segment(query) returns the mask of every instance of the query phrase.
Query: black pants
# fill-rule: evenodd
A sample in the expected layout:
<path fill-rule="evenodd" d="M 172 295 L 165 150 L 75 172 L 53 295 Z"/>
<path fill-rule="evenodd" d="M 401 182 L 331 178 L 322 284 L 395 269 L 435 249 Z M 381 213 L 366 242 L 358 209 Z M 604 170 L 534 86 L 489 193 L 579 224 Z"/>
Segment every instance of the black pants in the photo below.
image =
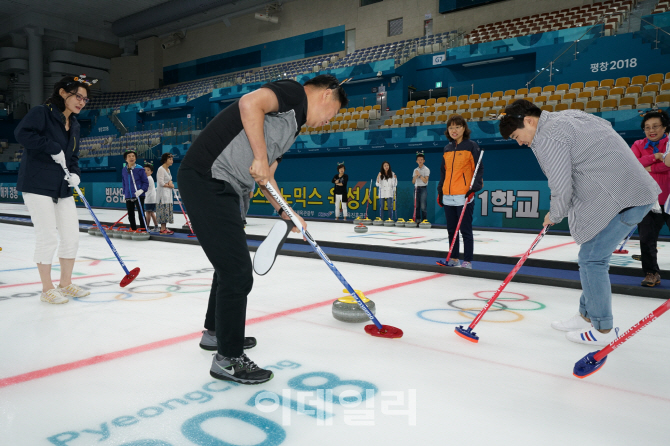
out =
<path fill-rule="evenodd" d="M 243 352 L 245 329 L 247 297 L 253 286 L 252 265 L 240 212 L 239 196 L 229 183 L 203 175 L 182 163 L 178 173 L 179 190 L 184 204 L 189 211 L 189 217 L 195 233 L 204 251 L 215 271 L 213 278 L 208 307 L 205 320 L 205 329 L 216 331 L 219 354 L 229 357 L 239 357 Z"/>
<path fill-rule="evenodd" d="M 473 262 L 474 241 L 472 227 L 474 205 L 474 201 L 467 205 L 459 230 L 463 238 L 464 244 L 464 261 Z M 448 206 L 444 205 L 444 210 L 447 223 L 449 241 L 450 247 L 454 236 L 457 238 L 454 244 L 451 259 L 459 259 L 460 241 L 456 232 L 456 227 L 464 206 Z"/>
<path fill-rule="evenodd" d="M 645 275 L 651 273 L 660 273 L 657 261 L 657 242 L 659 234 L 664 225 L 670 226 L 670 215 L 664 211 L 659 214 L 650 211 L 638 225 L 638 229 L 640 238 L 640 244 L 642 268 Z"/>
<path fill-rule="evenodd" d="M 141 211 L 136 199 L 134 200 L 130 199 L 126 199 L 126 206 L 128 213 L 128 217 L 130 224 L 131 229 L 136 231 L 137 227 L 135 216 L 135 209 L 137 209 L 137 213 L 139 217 L 139 223 L 141 227 L 147 230 L 144 224 L 144 219 Z M 143 210 L 144 208 L 144 201 L 145 197 L 141 195 L 140 199 Z"/>

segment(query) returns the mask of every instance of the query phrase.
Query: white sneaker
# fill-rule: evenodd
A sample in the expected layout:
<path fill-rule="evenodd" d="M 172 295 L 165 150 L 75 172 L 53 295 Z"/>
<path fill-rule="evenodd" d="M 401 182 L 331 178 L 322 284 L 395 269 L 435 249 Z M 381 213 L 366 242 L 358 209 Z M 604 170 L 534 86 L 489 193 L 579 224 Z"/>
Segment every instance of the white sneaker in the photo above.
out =
<path fill-rule="evenodd" d="M 582 314 L 577 313 L 576 315 L 569 319 L 561 321 L 554 321 L 551 323 L 551 327 L 557 330 L 562 331 L 569 332 L 583 330 L 592 327 L 591 323 L 585 320 L 581 315 Z"/>
<path fill-rule="evenodd" d="M 602 333 L 592 327 L 589 329 L 570 332 L 566 333 L 566 338 L 570 341 L 577 343 L 602 347 L 606 346 L 618 338 L 619 329 L 618 327 L 613 329 L 607 333 Z"/>
<path fill-rule="evenodd" d="M 51 304 L 62 304 L 66 303 L 70 300 L 62 294 L 58 289 L 51 289 L 41 293 L 40 300 L 44 302 L 47 302 Z"/>
<path fill-rule="evenodd" d="M 76 285 L 71 283 L 71 284 L 63 288 L 58 285 L 58 289 L 64 297 L 65 296 L 77 298 L 85 297 L 91 294 L 90 292 L 84 290 L 80 287 Z"/>

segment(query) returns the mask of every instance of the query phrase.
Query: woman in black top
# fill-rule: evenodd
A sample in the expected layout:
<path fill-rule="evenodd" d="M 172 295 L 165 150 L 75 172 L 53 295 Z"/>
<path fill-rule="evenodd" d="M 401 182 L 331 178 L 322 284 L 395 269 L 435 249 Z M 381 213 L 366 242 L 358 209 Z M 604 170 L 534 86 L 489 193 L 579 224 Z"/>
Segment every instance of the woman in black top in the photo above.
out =
<path fill-rule="evenodd" d="M 42 284 L 41 301 L 54 304 L 67 303 L 70 297 L 83 297 L 91 294 L 71 282 L 79 238 L 79 225 L 72 187 L 78 185 L 80 172 L 78 161 L 80 126 L 75 117 L 87 103 L 91 83 L 82 76 L 75 77 L 69 76 L 56 83 L 52 94 L 45 104 L 31 108 L 15 130 L 16 140 L 26 148 L 18 172 L 17 188 L 22 194 L 24 202 L 28 208 L 35 231 L 36 244 L 34 256 Z M 60 281 L 58 287 L 54 287 L 51 277 L 51 264 L 57 248 L 60 265 Z M 64 166 L 71 172 L 71 178 L 65 181 Z"/>
<path fill-rule="evenodd" d="M 347 204 L 348 200 L 347 195 L 347 189 L 348 175 L 345 174 L 345 166 L 343 162 L 338 164 L 338 173 L 333 177 L 332 181 L 335 185 L 334 189 L 335 201 L 335 220 L 339 219 L 340 204 L 342 203 L 343 220 L 347 220 Z"/>

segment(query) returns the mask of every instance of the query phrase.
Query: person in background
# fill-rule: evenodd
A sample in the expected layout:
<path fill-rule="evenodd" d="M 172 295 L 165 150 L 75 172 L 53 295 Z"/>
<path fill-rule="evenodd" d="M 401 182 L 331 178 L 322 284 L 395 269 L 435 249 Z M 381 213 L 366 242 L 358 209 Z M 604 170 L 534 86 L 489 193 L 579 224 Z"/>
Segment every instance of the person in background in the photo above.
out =
<path fill-rule="evenodd" d="M 65 304 L 72 298 L 81 298 L 91 294 L 72 283 L 72 275 L 79 242 L 79 221 L 72 188 L 80 183 L 79 152 L 80 126 L 75 116 L 87 105 L 90 83 L 82 76 L 66 76 L 55 84 L 52 94 L 43 105 L 32 107 L 18 125 L 14 132 L 16 139 L 25 149 L 18 172 L 17 189 L 22 192 L 23 200 L 29 211 L 35 232 L 35 245 L 34 256 L 42 286 L 40 300 L 52 304 Z M 54 255 L 58 249 L 60 268 L 60 282 L 56 288 L 52 282 L 51 269 Z M 66 181 L 63 168 L 67 168 L 71 175 Z"/>
<path fill-rule="evenodd" d="M 342 207 L 343 219 L 345 222 L 347 218 L 347 205 L 348 201 L 347 190 L 348 175 L 344 173 L 345 171 L 345 166 L 343 161 L 337 165 L 338 173 L 333 178 L 331 182 L 335 184 L 334 190 L 335 200 L 335 220 L 339 219 L 340 206 Z"/>
<path fill-rule="evenodd" d="M 144 167 L 146 174 L 148 182 L 148 189 L 146 193 L 146 197 L 144 203 L 144 208 L 146 221 L 147 225 L 151 226 L 151 221 L 154 220 L 154 227 L 151 229 L 156 229 L 158 225 L 156 218 L 156 192 L 155 183 L 152 176 L 153 172 L 153 166 L 151 163 L 145 162 Z"/>
<path fill-rule="evenodd" d="M 664 156 L 667 152 L 668 140 L 666 133 L 670 124 L 670 118 L 665 110 L 655 110 L 644 115 L 641 125 L 646 137 L 635 142 L 631 148 L 636 157 L 641 164 L 661 188 L 661 192 L 658 196 L 659 203 L 662 207 L 666 202 L 670 193 L 670 168 L 664 164 Z M 645 276 L 641 283 L 642 286 L 653 287 L 661 283 L 660 272 L 657 260 L 657 243 L 660 232 L 664 225 L 670 226 L 670 216 L 664 208 L 658 209 L 658 207 L 649 211 L 638 225 L 641 255 L 642 269 Z"/>
<path fill-rule="evenodd" d="M 471 132 L 465 119 L 459 115 L 452 115 L 447 122 L 447 130 L 445 134 L 450 142 L 444 149 L 440 180 L 438 184 L 438 204 L 444 208 L 448 231 L 448 235 L 450 246 L 455 237 L 452 254 L 449 261 L 448 266 L 460 266 L 471 270 L 473 261 L 474 241 L 472 227 L 474 207 L 474 198 L 466 207 L 459 230 L 462 236 L 464 245 L 464 260 L 461 265 L 459 258 L 460 242 L 456 228 L 466 202 L 470 198 L 483 187 L 483 179 L 484 167 L 480 165 L 474 183 L 471 182 L 480 156 L 481 151 L 477 143 L 469 139 Z"/>
<path fill-rule="evenodd" d="M 416 217 L 420 221 L 427 220 L 427 188 L 430 172 L 429 168 L 424 165 L 425 161 L 425 156 L 423 152 L 417 152 L 416 156 L 416 160 L 418 167 L 414 169 L 412 182 L 415 186 L 416 202 L 417 209 L 416 210 Z"/>
<path fill-rule="evenodd" d="M 156 196 L 157 202 L 157 223 L 160 224 L 160 234 L 167 235 L 175 234 L 172 230 L 167 229 L 167 223 L 174 223 L 173 215 L 174 203 L 173 192 L 174 186 L 169 168 L 173 163 L 173 155 L 169 153 L 164 153 L 161 158 L 161 165 L 158 169 L 157 176 Z"/>
<path fill-rule="evenodd" d="M 389 219 L 391 219 L 393 215 L 393 202 L 395 189 L 397 185 L 397 177 L 393 172 L 389 162 L 384 161 L 381 166 L 380 171 L 376 180 L 376 185 L 379 189 L 380 207 L 379 211 L 381 220 L 384 220 L 384 204 L 385 202 L 389 213 Z"/>
<path fill-rule="evenodd" d="M 552 322 L 552 328 L 566 332 L 566 339 L 572 342 L 602 347 L 618 339 L 618 329 L 613 329 L 612 299 L 609 272 L 609 261 L 617 246 L 643 218 L 657 201 L 661 188 L 637 161 L 630 148 L 607 120 L 578 110 L 555 112 L 543 111 L 531 102 L 520 99 L 507 106 L 499 124 L 502 137 L 530 147 L 547 179 L 551 193 L 550 208 L 544 219 L 543 226 L 554 225 L 568 217 L 570 234 L 580 247 L 578 260 L 582 291 L 579 304 L 579 312 L 570 318 Z"/>
<path fill-rule="evenodd" d="M 146 230 L 144 223 L 144 219 L 141 213 L 144 207 L 145 193 L 149 186 L 146 173 L 144 169 L 136 164 L 137 156 L 135 150 L 127 150 L 123 155 L 126 165 L 122 172 L 122 180 L 123 190 L 130 226 L 133 231 L 137 230 L 137 226 L 135 218 L 135 208 L 136 206 L 139 220 L 139 225 Z"/>

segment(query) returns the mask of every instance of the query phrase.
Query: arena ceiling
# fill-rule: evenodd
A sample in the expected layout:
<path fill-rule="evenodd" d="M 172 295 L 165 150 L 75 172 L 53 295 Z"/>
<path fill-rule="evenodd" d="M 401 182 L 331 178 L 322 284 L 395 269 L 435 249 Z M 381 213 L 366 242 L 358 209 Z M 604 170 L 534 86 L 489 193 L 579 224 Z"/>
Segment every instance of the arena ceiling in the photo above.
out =
<path fill-rule="evenodd" d="M 118 43 L 120 37 L 138 40 L 152 35 L 163 36 L 173 32 L 217 21 L 227 22 L 231 18 L 256 11 L 262 11 L 265 5 L 280 3 L 274 0 L 86 0 L 0 0 L 0 37 L 9 33 L 18 32 L 27 27 L 32 26 L 66 34 L 76 35 L 109 43 Z M 175 10 L 190 6 L 190 11 L 172 19 L 166 23 L 156 22 L 157 16 L 169 9 Z M 130 22 L 145 25 L 119 27 Z"/>

